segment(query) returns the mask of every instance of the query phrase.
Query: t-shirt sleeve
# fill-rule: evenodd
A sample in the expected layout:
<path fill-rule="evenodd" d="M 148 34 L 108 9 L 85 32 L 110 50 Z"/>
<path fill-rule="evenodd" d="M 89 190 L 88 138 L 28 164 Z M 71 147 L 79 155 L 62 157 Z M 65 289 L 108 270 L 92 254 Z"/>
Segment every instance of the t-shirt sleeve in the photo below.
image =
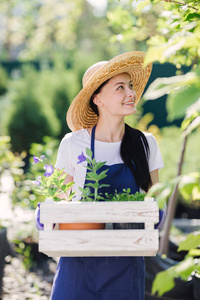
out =
<path fill-rule="evenodd" d="M 55 166 L 55 168 L 59 169 L 63 169 L 65 170 L 63 171 L 72 176 L 74 176 L 74 169 L 72 161 L 71 148 L 70 144 L 71 138 L 71 134 L 67 134 L 62 140 L 59 147 L 57 156 L 57 160 Z"/>
<path fill-rule="evenodd" d="M 164 167 L 164 164 L 160 150 L 156 140 L 152 134 L 149 138 L 149 146 L 150 150 L 149 161 L 149 171 L 151 172 L 157 169 L 160 169 Z"/>

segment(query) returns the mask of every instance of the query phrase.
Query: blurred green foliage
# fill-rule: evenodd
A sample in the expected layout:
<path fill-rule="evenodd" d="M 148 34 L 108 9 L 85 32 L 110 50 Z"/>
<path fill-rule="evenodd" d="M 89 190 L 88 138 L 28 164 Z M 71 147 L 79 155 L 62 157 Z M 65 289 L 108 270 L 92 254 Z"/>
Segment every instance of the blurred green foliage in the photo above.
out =
<path fill-rule="evenodd" d="M 193 274 L 193 276 L 198 276 L 199 278 L 200 270 L 200 261 L 198 258 L 200 255 L 200 248 L 199 250 L 200 242 L 200 234 L 195 233 L 197 234 L 191 234 L 185 239 L 187 240 L 182 241 L 179 245 L 178 251 L 189 251 L 187 255 L 185 256 L 184 260 L 179 263 L 176 265 L 164 271 L 158 273 L 155 278 L 154 283 L 153 281 L 152 292 L 154 293 L 158 292 L 159 297 L 160 296 L 171 289 L 175 286 L 175 283 L 174 278 L 181 278 L 181 279 L 186 281 L 191 280 L 191 274 Z"/>
<path fill-rule="evenodd" d="M 6 170 L 10 171 L 13 177 L 15 178 L 18 176 L 23 174 L 22 166 L 23 167 L 24 166 L 23 159 L 25 155 L 25 153 L 21 153 L 21 155 L 14 155 L 12 151 L 11 150 L 11 146 L 10 142 L 11 140 L 9 136 L 0 136 L 0 176 L 2 175 L 5 170 Z M 1 180 L 0 182 L 1 184 Z"/>
<path fill-rule="evenodd" d="M 177 174 L 178 162 L 180 155 L 182 140 L 180 133 L 180 128 L 173 126 L 169 126 L 171 127 L 166 127 L 161 129 L 161 137 L 159 140 L 159 145 L 163 158 L 165 165 L 165 167 L 159 171 L 160 182 L 166 182 L 171 179 L 175 177 Z M 185 152 L 185 156 L 183 164 L 182 173 L 186 174 L 192 171 L 196 172 L 200 172 L 200 160 L 199 162 L 200 144 L 196 141 L 198 141 L 200 133 L 200 128 L 194 132 L 188 137 L 188 141 Z"/>
<path fill-rule="evenodd" d="M 50 135 L 55 136 L 59 133 L 60 125 L 53 109 L 49 102 L 49 100 L 46 95 L 40 93 L 40 84 L 39 77 L 35 75 L 35 70 L 28 66 L 23 68 L 22 72 L 23 76 L 18 79 L 12 81 L 12 85 L 9 91 L 8 97 L 11 99 L 11 104 L 8 108 L 4 115 L 4 125 L 6 132 L 11 138 L 12 150 L 15 152 L 29 151 L 30 146 L 33 141 L 42 142 L 44 135 Z"/>
<path fill-rule="evenodd" d="M 9 79 L 8 76 L 8 75 L 4 68 L 0 66 L 0 96 L 1 96 L 7 92 Z M 1 98 L 0 100 L 1 102 Z"/>
<path fill-rule="evenodd" d="M 30 66 L 23 66 L 21 76 L 10 82 L 9 89 L 5 99 L 9 99 L 10 104 L 5 111 L 2 122 L 3 124 L 4 132 L 11 137 L 12 150 L 19 153 L 23 151 L 29 152 L 30 146 L 33 142 L 41 143 L 45 135 L 60 138 L 62 138 L 69 130 L 66 124 L 66 112 L 71 101 L 80 87 L 78 77 L 73 70 L 66 70 L 64 63 L 57 59 L 52 68 L 45 66 L 39 71 Z"/>

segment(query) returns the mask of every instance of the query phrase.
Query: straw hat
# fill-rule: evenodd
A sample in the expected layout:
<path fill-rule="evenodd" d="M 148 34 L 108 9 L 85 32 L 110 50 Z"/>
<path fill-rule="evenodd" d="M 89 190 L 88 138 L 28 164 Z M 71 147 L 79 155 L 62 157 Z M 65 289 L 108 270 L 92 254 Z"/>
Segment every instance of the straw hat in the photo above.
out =
<path fill-rule="evenodd" d="M 83 86 L 82 90 L 78 94 L 74 99 L 71 104 L 68 110 L 67 115 L 67 123 L 70 129 L 74 131 L 84 128 L 92 127 L 96 124 L 98 120 L 98 116 L 94 112 L 89 105 L 90 99 L 93 94 L 102 83 L 118 74 L 125 73 L 129 74 L 133 83 L 133 88 L 137 95 L 136 99 L 135 104 L 137 104 L 141 97 L 150 75 L 151 74 L 152 64 L 150 64 L 143 68 L 143 64 L 145 52 L 133 51 L 115 57 L 109 61 L 105 61 L 99 62 L 91 66 L 85 73 L 82 80 Z"/>

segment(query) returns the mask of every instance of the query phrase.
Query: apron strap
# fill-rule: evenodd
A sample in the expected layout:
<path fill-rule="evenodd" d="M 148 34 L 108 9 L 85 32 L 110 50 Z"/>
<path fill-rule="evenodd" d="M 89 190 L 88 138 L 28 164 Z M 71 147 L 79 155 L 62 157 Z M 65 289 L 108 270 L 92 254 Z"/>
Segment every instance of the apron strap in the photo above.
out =
<path fill-rule="evenodd" d="M 95 146 L 94 144 L 95 140 L 95 133 L 96 125 L 92 128 L 91 139 L 91 147 L 92 155 L 92 159 L 94 159 L 94 152 L 95 148 L 94 150 Z"/>

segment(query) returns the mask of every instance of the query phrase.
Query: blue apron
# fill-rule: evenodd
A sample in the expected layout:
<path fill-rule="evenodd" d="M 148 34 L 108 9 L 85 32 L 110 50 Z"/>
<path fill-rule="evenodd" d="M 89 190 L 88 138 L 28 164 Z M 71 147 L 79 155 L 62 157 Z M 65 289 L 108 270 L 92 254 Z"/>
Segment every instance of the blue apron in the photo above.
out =
<path fill-rule="evenodd" d="M 144 300 L 144 290 L 145 274 L 144 257 L 61 257 L 59 261 L 54 279 L 52 290 L 51 300 Z M 124 163 L 109 166 L 104 165 L 100 170 L 109 169 L 107 173 L 109 175 L 100 182 L 111 185 L 107 188 L 102 188 L 101 193 L 107 193 L 122 192 L 123 189 L 131 188 L 131 193 L 139 192 L 139 187 L 136 185 L 135 180 L 131 171 Z M 92 131 L 91 140 L 91 149 L 94 156 L 95 136 L 95 126 Z M 89 181 L 85 180 L 86 185 Z"/>

